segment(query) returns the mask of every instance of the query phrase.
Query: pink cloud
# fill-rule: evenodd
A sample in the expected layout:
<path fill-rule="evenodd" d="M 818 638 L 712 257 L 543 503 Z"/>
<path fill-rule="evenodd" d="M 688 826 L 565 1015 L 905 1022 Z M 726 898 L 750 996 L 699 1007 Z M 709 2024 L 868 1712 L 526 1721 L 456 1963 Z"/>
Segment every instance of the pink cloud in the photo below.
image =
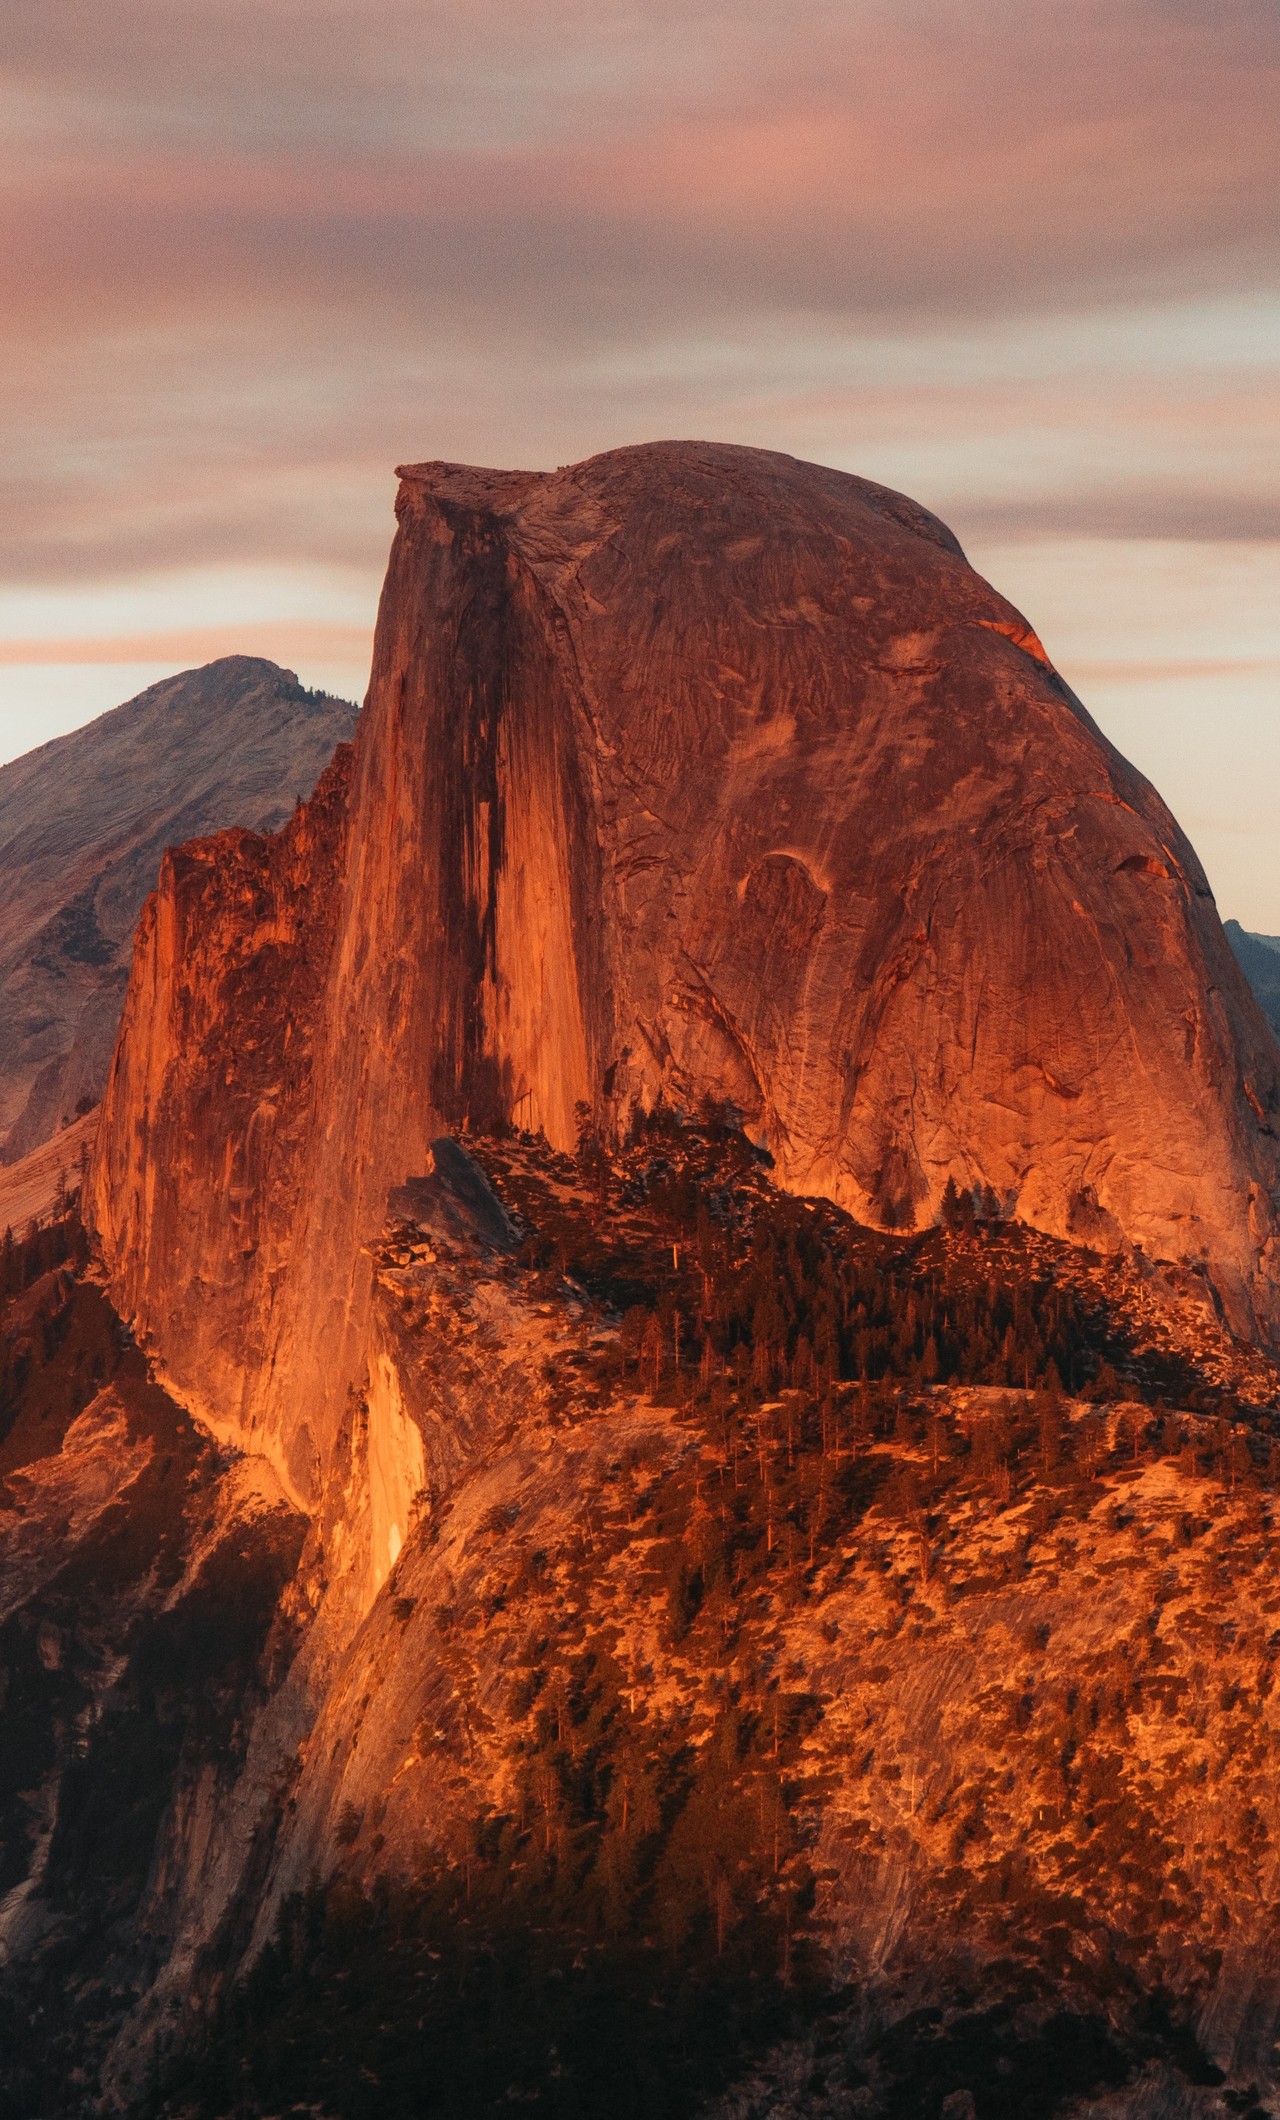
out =
<path fill-rule="evenodd" d="M 339 663 L 367 667 L 372 647 L 372 628 L 312 621 L 243 621 L 227 626 L 200 626 L 149 632 L 90 636 L 0 640 L 0 665 L 28 667 L 153 663 L 171 667 L 194 666 L 231 654 L 263 655 L 286 666 Z"/>
<path fill-rule="evenodd" d="M 1273 284 L 1279 243 L 1280 15 L 1262 0 L 1023 0 L 759 1 L 749 10 L 722 0 L 439 0 L 203 0 L 197 9 L 144 0 L 7 9 L 0 27 L 0 90 L 14 119 L 0 166 L 7 239 L 0 261 L 0 434 L 8 469 L 0 563 L 18 572 L 155 564 L 159 555 L 372 554 L 385 539 L 389 466 L 399 457 L 439 453 L 553 462 L 644 433 L 706 431 L 841 455 L 901 440 L 913 478 L 922 436 L 938 442 L 925 498 L 989 508 L 1001 497 L 947 484 L 967 434 L 1077 434 L 1082 463 L 1066 483 L 1048 466 L 1044 507 L 1097 505 L 1111 490 L 1131 511 L 1170 495 L 1255 507 L 1250 477 L 1236 477 L 1261 417 L 1229 380 L 1169 391 L 1154 337 L 1148 383 L 1025 387 L 1014 374 L 910 387 L 810 379 L 814 333 L 945 332 L 1037 315 L 1047 344 L 1060 323 L 1136 299 L 1174 303 Z M 747 348 L 749 373 L 711 373 L 721 346 Z"/>

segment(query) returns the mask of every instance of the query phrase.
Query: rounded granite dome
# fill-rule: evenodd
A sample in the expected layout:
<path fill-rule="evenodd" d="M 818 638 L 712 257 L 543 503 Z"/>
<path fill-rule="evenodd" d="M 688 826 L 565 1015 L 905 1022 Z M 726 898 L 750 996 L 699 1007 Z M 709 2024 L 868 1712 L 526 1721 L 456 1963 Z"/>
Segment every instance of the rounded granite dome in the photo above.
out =
<path fill-rule="evenodd" d="M 362 1246 L 443 1130 L 508 1122 L 570 1146 L 585 1103 L 605 1126 L 623 1126 L 634 1103 L 729 1098 L 773 1155 L 779 1182 L 902 1229 L 934 1220 L 947 1180 L 985 1186 L 1040 1229 L 1202 1270 L 1238 1328 L 1276 1334 L 1277 1051 L 1226 943 L 1200 863 L 1159 797 L 1105 740 L 1018 612 L 970 568 L 950 531 L 917 504 L 869 481 L 766 451 L 674 441 L 615 451 L 546 475 L 429 463 L 405 468 L 337 879 L 307 881 L 298 919 L 315 923 L 290 1020 L 290 1067 L 306 1051 L 305 1118 L 263 1088 L 238 1124 L 273 1143 L 253 1251 L 185 1265 L 211 1290 L 177 1359 L 192 1373 L 242 1345 L 236 1420 L 277 1432 L 299 1488 L 363 1356 Z M 98 1174 L 99 1222 L 134 1309 L 176 1340 L 165 1284 L 183 1244 L 186 1149 L 122 1221 L 116 1174 L 166 1127 L 200 1131 L 231 1032 L 177 960 L 135 966 L 134 1019 L 119 1058 Z M 139 1011 L 157 985 L 188 1011 L 179 1047 L 150 1057 Z M 216 977 L 208 925 L 182 944 Z M 226 951 L 239 949 L 228 887 Z"/>

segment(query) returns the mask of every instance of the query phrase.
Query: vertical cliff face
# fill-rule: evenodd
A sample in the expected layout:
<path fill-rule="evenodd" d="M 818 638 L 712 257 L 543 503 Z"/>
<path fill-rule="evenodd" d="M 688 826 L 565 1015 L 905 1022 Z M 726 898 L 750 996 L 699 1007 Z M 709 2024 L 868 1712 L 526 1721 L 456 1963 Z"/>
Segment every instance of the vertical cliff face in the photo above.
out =
<path fill-rule="evenodd" d="M 389 1190 L 422 1169 L 440 1129 L 508 1121 L 567 1146 L 582 1103 L 609 1126 L 636 1100 L 730 1097 L 772 1153 L 783 1185 L 831 1197 L 867 1221 L 904 1228 L 933 1218 L 948 1176 L 993 1187 L 1006 1208 L 1045 1230 L 1203 1267 L 1239 1328 L 1273 1333 L 1280 1321 L 1272 1232 L 1279 1088 L 1275 1047 L 1229 951 L 1196 857 L 1154 791 L 1114 752 L 1052 669 L 1025 621 L 970 569 L 948 531 L 912 503 L 867 482 L 762 451 L 674 443 L 617 452 L 545 477 L 426 464 L 405 470 L 344 839 L 324 840 L 305 876 L 275 851 L 230 841 L 173 865 L 144 933 L 94 1174 L 94 1212 L 113 1286 L 181 1386 L 216 1418 L 270 1447 L 299 1497 L 312 1496 L 346 1390 L 366 1366 L 367 1242 L 383 1223 Z M 263 936 L 279 1004 L 245 1006 L 235 982 L 251 934 Z"/>
<path fill-rule="evenodd" d="M 262 658 L 234 655 L 165 680 L 89 724 L 0 767 L 0 1161 L 14 1161 L 45 1141 L 85 1099 L 97 1102 L 110 1064 L 139 912 L 156 879 L 164 848 L 232 824 L 268 833 L 284 825 L 298 797 L 310 793 L 338 743 L 350 737 L 357 717 L 354 705 L 302 688 L 295 675 Z"/>
<path fill-rule="evenodd" d="M 138 1327 L 181 1398 L 217 1436 L 270 1456 L 289 1494 L 310 1505 L 316 1497 L 320 1460 L 306 1402 L 291 1401 L 288 1419 L 260 1429 L 257 1413 L 269 1369 L 274 1296 L 288 1269 L 291 1220 L 304 1187 L 315 1132 L 314 1057 L 333 945 L 346 842 L 351 749 L 342 746 L 311 798 L 275 837 L 230 831 L 166 855 L 157 889 L 144 910 L 85 1203 L 111 1268 L 114 1299 Z"/>

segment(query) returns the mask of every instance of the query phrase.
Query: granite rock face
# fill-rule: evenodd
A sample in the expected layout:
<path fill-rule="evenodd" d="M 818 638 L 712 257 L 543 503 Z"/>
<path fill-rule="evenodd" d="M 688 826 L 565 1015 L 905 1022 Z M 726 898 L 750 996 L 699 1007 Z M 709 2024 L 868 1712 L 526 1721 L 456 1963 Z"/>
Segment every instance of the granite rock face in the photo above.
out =
<path fill-rule="evenodd" d="M 352 749 L 342 745 L 307 802 L 274 837 L 232 831 L 167 853 L 140 922 L 136 955 L 90 1174 L 91 1207 L 118 1301 L 205 1426 L 229 1444 L 241 1444 L 253 1427 L 255 1398 L 271 1368 L 272 1293 L 289 1279 L 294 1216 L 305 1189 L 317 1128 L 315 1049 L 341 900 Z M 294 1495 L 314 1497 L 322 1469 L 306 1401 L 291 1399 L 289 1420 L 264 1446 Z"/>
<path fill-rule="evenodd" d="M 368 1387 L 348 1404 L 293 1578 L 271 1560 L 300 1535 L 259 1458 L 238 1455 L 193 1484 L 170 1480 L 167 1536 L 211 1646 L 260 1584 L 248 1669 L 218 1675 L 220 1722 L 146 1763 L 160 1797 L 129 1871 L 134 1900 L 104 1991 L 98 1902 L 0 1972 L 32 2066 L 52 2047 L 130 2116 L 448 2111 L 475 2119 L 541 2103 L 551 2061 L 576 2111 L 891 2120 L 970 2109 L 1016 2120 L 1214 2120 L 1275 2107 L 1280 1951 L 1268 1879 L 1280 1854 L 1276 1605 L 1279 1367 L 1194 1306 L 1157 1303 L 1140 1261 L 1102 1256 L 996 1219 L 906 1237 L 861 1231 L 831 1206 L 781 1195 L 742 1136 L 657 1115 L 619 1152 L 568 1158 L 527 1137 L 436 1142 L 432 1172 L 396 1193 L 391 1224 L 372 1246 Z M 85 1543 L 122 1444 L 80 1424 L 54 1461 L 21 1468 Z M 681 2068 L 664 2025 L 680 1991 L 679 2047 L 706 2051 L 727 2019 L 730 2051 L 703 2078 L 724 2102 L 618 2095 L 618 2069 L 666 2086 Z M 25 1586 L 31 1621 L 87 1635 L 82 1585 Z M 97 1979 L 92 2038 L 49 1997 L 74 1942 L 78 1998 Z M 1029 1347 L 1089 1382 L 1087 1399 L 1022 1387 Z M 137 1718 L 93 1734 L 92 1772 L 128 1772 Z M 158 1662 L 170 1730 L 189 1695 L 181 1627 Z M 16 1871 L 24 1925 L 72 1867 Z M 0 1574 L 29 1572 L 30 1548 L 0 1508 Z M 921 1386 L 919 1353 L 937 1324 L 947 1384 Z M 39 1285 L 0 1324 L 29 1331 Z M 80 2120 L 77 2097 L 18 2108 Z"/>
<path fill-rule="evenodd" d="M 139 914 L 166 847 L 231 824 L 272 832 L 284 823 L 298 798 L 309 794 L 337 744 L 353 734 L 356 709 L 345 702 L 305 691 L 292 674 L 260 658 L 230 657 L 164 681 L 87 726 L 0 767 L 0 1159 L 14 1161 L 42 1143 L 86 1100 L 97 1101 L 110 1063 Z"/>
<path fill-rule="evenodd" d="M 992 1188 L 1004 1209 L 1046 1231 L 1202 1271 L 1239 1331 L 1280 1333 L 1274 1218 L 1280 1085 L 1275 1044 L 1232 955 L 1196 856 L 1156 793 L 1107 743 L 1018 613 L 970 568 L 948 530 L 912 502 L 866 481 L 762 451 L 675 442 L 621 450 L 547 476 L 432 464 L 406 467 L 345 823 L 314 828 L 314 860 L 231 836 L 171 861 L 144 922 L 90 1192 L 115 1299 L 141 1325 L 178 1394 L 274 1460 L 293 1497 L 313 1506 L 344 1401 L 366 1365 L 369 1274 L 362 1248 L 383 1225 L 390 1191 L 426 1170 L 441 1132 L 506 1122 L 569 1146 L 584 1106 L 607 1131 L 639 1102 L 731 1099 L 791 1190 L 828 1196 L 865 1221 L 901 1229 L 933 1220 L 948 1178 Z M 266 1146 L 287 1111 L 288 1149 Z"/>

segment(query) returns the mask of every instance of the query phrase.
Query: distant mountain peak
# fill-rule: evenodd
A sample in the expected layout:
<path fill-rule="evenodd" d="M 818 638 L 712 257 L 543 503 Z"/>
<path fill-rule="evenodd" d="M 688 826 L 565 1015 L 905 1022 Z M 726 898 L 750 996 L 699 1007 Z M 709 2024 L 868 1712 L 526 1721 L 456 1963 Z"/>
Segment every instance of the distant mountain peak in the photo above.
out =
<path fill-rule="evenodd" d="M 155 883 L 164 847 L 233 823 L 272 832 L 312 788 L 337 744 L 352 735 L 356 706 L 302 686 L 295 674 L 262 657 L 236 654 L 163 679 L 120 706 L 0 768 L 0 1155 L 11 1162 L 51 1136 L 83 1099 L 100 1095 L 111 1054 L 138 912 Z"/>
<path fill-rule="evenodd" d="M 1280 938 L 1247 931 L 1233 918 L 1223 924 L 1235 955 L 1256 998 L 1273 1031 L 1280 1037 Z"/>

